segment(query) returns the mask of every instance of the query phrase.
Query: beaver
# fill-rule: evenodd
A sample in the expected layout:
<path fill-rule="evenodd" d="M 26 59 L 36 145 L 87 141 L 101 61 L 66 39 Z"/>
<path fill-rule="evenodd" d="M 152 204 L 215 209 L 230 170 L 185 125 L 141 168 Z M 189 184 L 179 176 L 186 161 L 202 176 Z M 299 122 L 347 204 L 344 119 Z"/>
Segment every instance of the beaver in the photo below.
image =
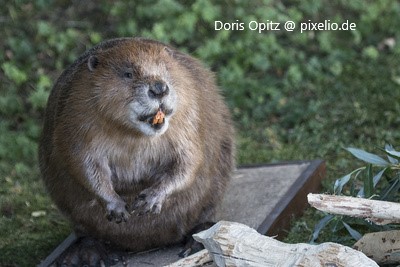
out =
<path fill-rule="evenodd" d="M 76 233 L 132 251 L 140 251 L 182 242 L 196 227 L 213 221 L 214 212 L 222 197 L 234 167 L 234 134 L 232 119 L 212 73 L 194 58 L 158 41 L 142 38 L 119 38 L 105 41 L 88 50 L 62 73 L 51 91 L 45 113 L 43 131 L 39 146 L 40 169 L 47 190 L 61 212 L 71 221 Z"/>

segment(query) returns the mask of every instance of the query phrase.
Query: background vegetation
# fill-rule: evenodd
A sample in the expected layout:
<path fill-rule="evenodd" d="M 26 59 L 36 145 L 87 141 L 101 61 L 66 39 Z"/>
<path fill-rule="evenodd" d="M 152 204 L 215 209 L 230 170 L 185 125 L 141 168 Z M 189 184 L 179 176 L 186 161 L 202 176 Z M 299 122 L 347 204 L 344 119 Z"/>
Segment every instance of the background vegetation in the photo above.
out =
<path fill-rule="evenodd" d="M 145 36 L 169 43 L 199 58 L 214 71 L 232 112 L 237 130 L 238 164 L 321 158 L 327 161 L 328 171 L 324 191 L 331 190 L 333 181 L 356 168 L 360 164 L 341 148 L 351 146 L 369 150 L 390 143 L 396 147 L 400 136 L 400 45 L 400 3 L 394 0 L 360 1 L 330 0 L 290 0 L 280 1 L 266 0 L 242 1 L 236 0 L 154 1 L 124 1 L 4 0 L 0 8 L 0 239 L 0 266 L 35 266 L 72 230 L 47 197 L 40 179 L 37 161 L 37 142 L 40 134 L 43 111 L 52 85 L 62 70 L 86 49 L 102 40 L 119 36 Z M 280 31 L 259 33 L 252 31 L 214 31 L 214 21 L 234 22 L 238 20 L 247 24 L 251 20 L 282 22 L 292 20 L 297 23 L 307 21 L 322 22 L 326 19 L 340 23 L 348 20 L 356 24 L 356 31 L 310 31 L 305 33 Z M 309 209 L 304 218 L 294 222 L 287 241 L 296 242 L 307 242 L 312 235 L 314 223 L 323 216 Z M 344 241 L 340 231 L 322 233 L 317 241 Z"/>

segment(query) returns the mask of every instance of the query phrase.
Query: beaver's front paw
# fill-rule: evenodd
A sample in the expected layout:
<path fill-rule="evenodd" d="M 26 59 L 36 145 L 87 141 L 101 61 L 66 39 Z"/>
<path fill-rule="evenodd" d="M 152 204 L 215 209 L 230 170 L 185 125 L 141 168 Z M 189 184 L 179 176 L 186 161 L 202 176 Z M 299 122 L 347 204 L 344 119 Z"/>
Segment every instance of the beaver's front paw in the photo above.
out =
<path fill-rule="evenodd" d="M 153 188 L 149 188 L 144 190 L 138 195 L 133 203 L 131 208 L 132 212 L 138 215 L 143 215 L 148 213 L 157 214 L 161 212 L 161 209 L 164 202 L 165 197 L 159 190 L 151 189 Z"/>
<path fill-rule="evenodd" d="M 127 211 L 127 207 L 125 202 L 123 200 L 119 200 L 117 201 L 116 201 L 108 203 L 106 207 L 107 211 L 107 219 L 110 221 L 115 221 L 117 224 L 122 222 L 126 222 L 129 216 L 129 212 Z"/>

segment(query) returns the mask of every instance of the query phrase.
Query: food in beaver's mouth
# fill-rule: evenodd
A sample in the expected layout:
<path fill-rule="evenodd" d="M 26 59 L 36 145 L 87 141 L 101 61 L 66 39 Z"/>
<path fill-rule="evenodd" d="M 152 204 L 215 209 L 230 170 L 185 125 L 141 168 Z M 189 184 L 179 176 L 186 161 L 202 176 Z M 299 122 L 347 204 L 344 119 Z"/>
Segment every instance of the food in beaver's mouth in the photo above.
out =
<path fill-rule="evenodd" d="M 165 121 L 164 120 L 165 115 L 161 109 L 158 109 L 158 111 L 154 117 L 152 123 L 152 125 L 161 124 Z"/>

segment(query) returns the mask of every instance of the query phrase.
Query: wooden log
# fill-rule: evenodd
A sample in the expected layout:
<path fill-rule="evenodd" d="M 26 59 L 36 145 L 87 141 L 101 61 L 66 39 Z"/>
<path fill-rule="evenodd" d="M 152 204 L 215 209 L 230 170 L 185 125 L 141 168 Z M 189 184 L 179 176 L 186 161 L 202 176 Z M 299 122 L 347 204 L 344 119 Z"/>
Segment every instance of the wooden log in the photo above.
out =
<path fill-rule="evenodd" d="M 373 233 L 369 233 L 365 235 L 359 240 L 354 244 L 353 248 L 363 252 L 366 255 L 378 263 L 383 265 L 390 264 L 400 264 L 400 230 L 393 230 L 391 231 L 377 232 Z"/>
<path fill-rule="evenodd" d="M 215 266 L 209 252 L 205 249 L 198 252 L 180 260 L 174 263 L 164 266 L 167 267 L 200 267 L 205 266 L 210 267 Z"/>
<path fill-rule="evenodd" d="M 286 244 L 270 237 L 261 235 L 251 228 L 242 224 L 223 221 L 221 221 L 209 229 L 193 236 L 195 239 L 203 244 L 209 252 L 214 261 L 217 266 L 252 266 L 256 267 L 283 266 L 305 266 L 309 267 L 342 266 L 354 267 L 365 266 L 378 266 L 377 264 L 362 253 L 349 247 L 333 243 L 324 243 L 320 245 L 298 244 Z"/>
<path fill-rule="evenodd" d="M 342 196 L 319 194 L 308 194 L 307 198 L 310 205 L 319 210 L 330 213 L 344 215 L 361 218 L 364 218 L 377 224 L 382 225 L 392 223 L 400 223 L 400 204 L 392 202 L 374 200 L 359 198 Z"/>

